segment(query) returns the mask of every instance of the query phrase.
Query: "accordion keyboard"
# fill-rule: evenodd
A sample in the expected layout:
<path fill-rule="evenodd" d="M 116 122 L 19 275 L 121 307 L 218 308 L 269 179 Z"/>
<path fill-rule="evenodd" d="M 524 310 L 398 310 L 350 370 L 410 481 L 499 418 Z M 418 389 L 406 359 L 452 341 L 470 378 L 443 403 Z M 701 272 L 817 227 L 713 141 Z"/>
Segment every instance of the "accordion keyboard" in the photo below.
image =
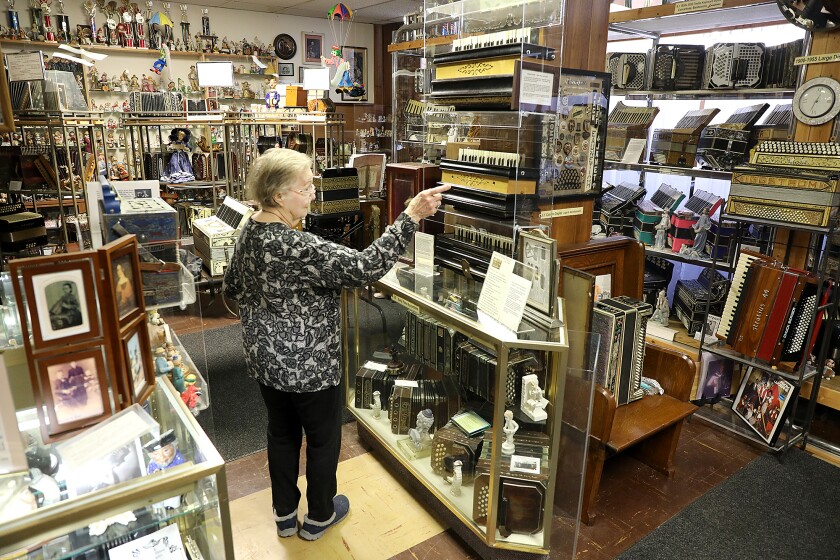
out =
<path fill-rule="evenodd" d="M 453 41 L 452 46 L 454 51 L 460 51 L 519 43 L 530 41 L 531 27 L 520 28 L 497 32 L 466 37 Z"/>
<path fill-rule="evenodd" d="M 819 155 L 840 156 L 840 143 L 828 142 L 796 142 L 774 141 L 765 141 L 760 144 L 757 149 L 757 153 L 780 154 L 815 155 Z"/>
<path fill-rule="evenodd" d="M 460 148 L 458 154 L 458 160 L 467 163 L 505 167 L 515 167 L 520 164 L 521 158 L 519 154 L 504 152 L 499 152 L 466 148 Z"/>
<path fill-rule="evenodd" d="M 721 321 L 716 332 L 717 337 L 725 341 L 728 337 L 733 324 L 733 317 L 742 293 L 747 273 L 751 265 L 758 260 L 766 260 L 770 258 L 761 254 L 745 250 L 741 250 L 722 314 Z"/>

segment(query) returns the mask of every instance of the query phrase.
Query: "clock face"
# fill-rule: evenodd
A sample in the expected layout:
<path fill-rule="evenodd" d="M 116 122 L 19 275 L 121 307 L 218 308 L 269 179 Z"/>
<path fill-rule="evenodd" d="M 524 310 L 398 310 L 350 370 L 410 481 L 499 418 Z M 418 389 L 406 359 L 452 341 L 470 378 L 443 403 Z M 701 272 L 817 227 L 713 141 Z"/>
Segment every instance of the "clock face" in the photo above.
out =
<path fill-rule="evenodd" d="M 819 125 L 830 121 L 840 113 L 840 83 L 829 77 L 818 77 L 810 80 L 801 86 L 794 96 L 793 105 L 793 111 L 799 121 L 809 125 Z"/>

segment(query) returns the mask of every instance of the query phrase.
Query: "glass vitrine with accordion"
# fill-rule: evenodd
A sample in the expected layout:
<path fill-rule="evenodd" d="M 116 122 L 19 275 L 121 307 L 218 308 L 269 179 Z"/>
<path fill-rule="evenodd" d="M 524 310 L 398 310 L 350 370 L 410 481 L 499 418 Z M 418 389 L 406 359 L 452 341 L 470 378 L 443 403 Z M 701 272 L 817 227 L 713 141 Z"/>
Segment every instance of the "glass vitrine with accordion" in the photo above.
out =
<path fill-rule="evenodd" d="M 586 436 L 571 420 L 588 415 L 593 378 L 589 371 L 571 370 L 566 326 L 553 331 L 525 320 L 517 332 L 504 335 L 462 304 L 461 295 L 466 293 L 465 278 L 444 268 L 432 279 L 406 265 L 399 268 L 375 285 L 395 303 L 385 322 L 375 307 L 365 303 L 365 290 L 346 290 L 342 298 L 349 327 L 342 330 L 346 355 L 345 379 L 348 409 L 357 418 L 361 438 L 400 465 L 398 473 L 414 478 L 462 522 L 489 549 L 548 550 L 553 506 L 557 501 L 575 524 L 580 489 L 553 495 L 552 487 L 581 488 Z M 552 554 L 571 558 L 571 543 L 558 543 L 552 538 Z M 533 415 L 533 405 L 544 406 L 545 416 Z M 505 434 L 504 427 L 517 423 L 517 433 Z M 424 428 L 434 436 L 424 441 Z"/>

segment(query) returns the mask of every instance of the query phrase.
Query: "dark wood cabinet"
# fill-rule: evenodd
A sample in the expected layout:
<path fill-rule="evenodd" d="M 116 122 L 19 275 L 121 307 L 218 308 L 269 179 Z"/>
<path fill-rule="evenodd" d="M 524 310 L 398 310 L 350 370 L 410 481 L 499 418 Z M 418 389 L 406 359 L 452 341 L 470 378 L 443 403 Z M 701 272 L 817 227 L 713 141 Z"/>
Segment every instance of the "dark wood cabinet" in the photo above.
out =
<path fill-rule="evenodd" d="M 405 208 L 409 200 L 422 190 L 436 186 L 441 178 L 441 171 L 439 165 L 415 163 L 392 163 L 386 165 L 386 189 L 388 204 L 388 222 L 392 223 Z"/>

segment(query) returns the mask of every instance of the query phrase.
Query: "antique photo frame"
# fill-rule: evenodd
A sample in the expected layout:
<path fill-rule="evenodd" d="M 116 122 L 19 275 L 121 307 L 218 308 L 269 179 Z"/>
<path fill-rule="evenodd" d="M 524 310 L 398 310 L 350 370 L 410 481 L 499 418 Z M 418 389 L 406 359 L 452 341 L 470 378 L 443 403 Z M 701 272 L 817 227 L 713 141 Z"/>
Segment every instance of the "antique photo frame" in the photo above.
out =
<path fill-rule="evenodd" d="M 122 360 L 120 364 L 125 373 L 123 381 L 128 397 L 124 402 L 128 403 L 144 403 L 149 396 L 153 392 L 156 381 L 150 341 L 145 317 L 140 316 L 132 324 L 125 328 L 120 341 Z"/>
<path fill-rule="evenodd" d="M 138 245 L 135 234 L 122 237 L 105 245 L 97 250 L 99 257 L 100 266 L 104 272 L 104 288 L 103 307 L 107 305 L 113 314 L 120 331 L 128 324 L 132 322 L 138 317 L 145 314 L 145 309 L 139 260 Z"/>
<path fill-rule="evenodd" d="M 309 32 L 302 32 L 303 58 L 303 63 L 320 63 L 323 55 L 324 34 Z"/>
<path fill-rule="evenodd" d="M 556 240 L 540 234 L 521 231 L 519 237 L 518 258 L 522 263 L 535 269 L 531 290 L 528 296 L 527 305 L 551 317 L 555 307 L 558 287 L 557 275 L 558 267 L 556 257 Z"/>
<path fill-rule="evenodd" d="M 363 47 L 347 46 L 342 47 L 342 58 L 350 63 L 349 71 L 353 80 L 358 81 L 365 86 L 365 94 L 360 97 L 348 97 L 343 91 L 340 96 L 342 103 L 367 103 L 369 94 L 369 82 L 368 77 L 369 69 L 367 53 L 367 48 Z"/>
<path fill-rule="evenodd" d="M 68 353 L 34 358 L 34 368 L 38 383 L 33 387 L 42 433 L 46 441 L 57 436 L 93 425 L 111 416 L 112 412 L 108 388 L 109 388 L 103 347 L 97 346 Z"/>
<path fill-rule="evenodd" d="M 2 48 L 0 45 L 0 133 L 14 132 L 15 130 L 13 111 L 9 85 L 7 79 Z"/>
<path fill-rule="evenodd" d="M 294 63 L 289 63 L 282 62 L 278 64 L 278 76 L 290 76 L 294 77 L 295 73 L 294 68 Z"/>
<path fill-rule="evenodd" d="M 98 270 L 96 255 L 82 252 L 11 261 L 9 265 L 13 276 L 20 275 L 21 282 L 14 282 L 16 300 L 27 304 L 18 306 L 22 326 L 26 324 L 29 316 L 32 336 L 31 351 L 33 355 L 49 350 L 56 345 L 65 346 L 102 337 L 102 324 L 98 315 L 94 277 Z"/>

